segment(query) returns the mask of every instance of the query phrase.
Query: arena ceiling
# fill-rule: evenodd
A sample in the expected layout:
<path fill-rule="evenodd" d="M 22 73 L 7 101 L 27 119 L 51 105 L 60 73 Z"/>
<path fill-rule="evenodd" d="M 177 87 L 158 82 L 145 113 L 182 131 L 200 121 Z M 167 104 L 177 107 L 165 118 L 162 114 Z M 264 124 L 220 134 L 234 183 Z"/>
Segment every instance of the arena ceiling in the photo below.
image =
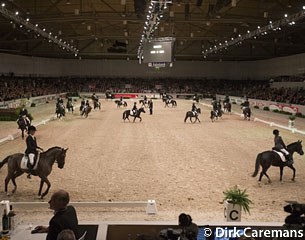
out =
<path fill-rule="evenodd" d="M 145 5 L 145 0 L 10 0 L 3 2 L 8 10 L 14 12 L 18 11 L 21 18 L 29 18 L 31 23 L 36 24 L 69 43 L 79 49 L 79 57 L 86 59 L 136 59 L 138 48 L 146 17 L 147 7 L 150 1 L 146 1 L 146 10 L 140 9 Z M 173 0 L 173 4 L 168 7 L 155 36 L 160 37 L 176 37 L 176 60 L 204 60 L 202 50 L 206 49 L 244 33 L 255 30 L 259 26 L 265 26 L 271 21 L 283 19 L 285 14 L 290 15 L 301 11 L 305 1 L 297 0 Z M 303 18 L 292 26 L 283 27 L 281 31 L 271 31 L 266 35 L 246 40 L 236 46 L 231 46 L 224 50 L 208 55 L 205 60 L 215 60 L 219 61 L 234 60 L 238 61 L 247 60 L 265 59 L 274 57 L 285 56 L 305 52 L 305 22 Z M 69 53 L 49 41 L 3 17 L 0 17 L 0 52 L 33 56 L 69 58 L 75 58 L 74 54 Z"/>

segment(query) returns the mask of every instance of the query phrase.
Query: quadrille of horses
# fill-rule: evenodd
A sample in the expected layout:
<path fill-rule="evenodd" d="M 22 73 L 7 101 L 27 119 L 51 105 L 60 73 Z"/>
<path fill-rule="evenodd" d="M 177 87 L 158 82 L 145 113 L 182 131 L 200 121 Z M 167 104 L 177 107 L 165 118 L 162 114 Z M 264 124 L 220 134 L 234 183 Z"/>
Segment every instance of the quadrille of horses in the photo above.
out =
<path fill-rule="evenodd" d="M 293 174 L 292 181 L 294 181 L 295 180 L 296 170 L 293 165 L 294 164 L 287 164 L 287 162 L 283 162 L 279 155 L 275 152 L 270 150 L 271 151 L 266 151 L 258 154 L 256 160 L 254 174 L 253 172 L 252 177 L 256 177 L 259 171 L 260 166 L 262 167 L 261 174 L 260 172 L 259 182 L 260 182 L 264 174 L 266 176 L 269 182 L 271 182 L 271 180 L 267 174 L 267 170 L 272 166 L 280 167 L 280 181 L 282 181 L 283 171 L 284 167 L 288 167 L 293 170 Z M 287 146 L 287 149 L 292 158 L 294 156 L 292 155 L 296 152 L 300 155 L 304 154 L 302 147 L 302 141 L 299 141 L 292 143 Z"/>
<path fill-rule="evenodd" d="M 68 149 L 61 148 L 56 146 L 51 148 L 44 152 L 40 153 L 40 159 L 37 166 L 37 170 L 33 170 L 33 175 L 40 177 L 41 180 L 38 194 L 41 199 L 48 194 L 51 184 L 47 177 L 51 173 L 53 164 L 56 162 L 58 166 L 61 170 L 65 164 L 66 153 Z M 0 163 L 0 170 L 6 163 L 8 167 L 8 172 L 7 176 L 5 180 L 5 193 L 9 196 L 8 189 L 8 185 L 11 180 L 14 186 L 12 193 L 15 193 L 17 189 L 17 185 L 15 179 L 25 173 L 30 173 L 26 170 L 21 168 L 21 161 L 24 155 L 24 154 L 20 153 L 16 153 L 8 156 L 2 161 Z M 45 182 L 47 186 L 46 192 L 42 193 L 42 189 Z"/>

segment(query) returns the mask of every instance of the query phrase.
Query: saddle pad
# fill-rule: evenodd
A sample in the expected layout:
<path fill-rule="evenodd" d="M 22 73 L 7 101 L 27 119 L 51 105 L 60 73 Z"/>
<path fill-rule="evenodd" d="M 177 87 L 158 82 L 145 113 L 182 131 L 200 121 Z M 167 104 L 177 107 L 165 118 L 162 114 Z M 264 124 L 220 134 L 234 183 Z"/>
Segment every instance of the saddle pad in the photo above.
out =
<path fill-rule="evenodd" d="M 29 159 L 27 155 L 24 155 L 22 158 L 20 165 L 20 168 L 24 170 L 27 170 L 28 168 L 27 166 Z M 38 153 L 37 158 L 37 159 L 36 163 L 33 169 L 34 170 L 36 170 L 37 169 L 40 158 L 40 153 Z"/>
<path fill-rule="evenodd" d="M 274 152 L 278 154 L 283 162 L 286 162 L 286 159 L 283 153 L 275 150 L 271 150 Z"/>

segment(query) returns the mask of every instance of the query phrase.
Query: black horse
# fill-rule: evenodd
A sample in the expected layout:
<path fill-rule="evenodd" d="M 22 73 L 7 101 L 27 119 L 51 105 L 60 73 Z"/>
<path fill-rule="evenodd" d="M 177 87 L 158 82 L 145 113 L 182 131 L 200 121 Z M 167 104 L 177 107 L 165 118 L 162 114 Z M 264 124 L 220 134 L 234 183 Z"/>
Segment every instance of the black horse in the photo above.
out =
<path fill-rule="evenodd" d="M 269 182 L 271 182 L 270 178 L 269 177 L 266 173 L 270 166 L 273 166 L 280 167 L 280 181 L 282 181 L 283 169 L 286 165 L 287 166 L 293 170 L 293 176 L 292 181 L 296 180 L 295 179 L 295 174 L 296 170 L 293 166 L 293 164 L 287 164 L 287 162 L 283 162 L 280 157 L 276 152 L 272 151 L 264 151 L 266 152 L 259 153 L 256 159 L 255 170 L 253 174 L 252 173 L 252 177 L 256 177 L 258 173 L 260 166 L 262 166 L 262 170 L 260 174 L 259 181 L 261 181 L 263 174 L 267 177 Z M 293 143 L 292 143 L 287 146 L 287 149 L 292 158 L 294 153 L 295 152 L 296 152 L 301 155 L 305 154 L 304 153 L 302 147 L 302 141 L 298 141 Z"/>
<path fill-rule="evenodd" d="M 17 121 L 18 128 L 21 130 L 21 135 L 23 140 L 24 138 L 24 131 L 26 131 L 26 133 L 28 128 L 31 124 L 31 121 L 27 118 L 29 117 L 24 116 L 20 116 Z"/>
<path fill-rule="evenodd" d="M 50 188 L 51 184 L 47 177 L 51 173 L 53 164 L 56 162 L 61 170 L 64 166 L 65 162 L 66 153 L 68 149 L 64 149 L 60 147 L 53 147 L 40 154 L 40 159 L 36 170 L 34 170 L 33 175 L 41 178 L 39 191 L 38 194 L 42 199 L 47 194 Z M 8 156 L 2 161 L 0 163 L 0 170 L 4 164 L 8 164 L 8 172 L 7 176 L 5 180 L 5 192 L 8 196 L 8 183 L 12 180 L 14 187 L 12 193 L 16 192 L 17 187 L 15 179 L 25 173 L 29 173 L 27 169 L 21 169 L 21 161 L 24 155 L 24 154 L 20 153 L 16 153 Z M 45 192 L 41 194 L 44 183 L 48 184 Z"/>
<path fill-rule="evenodd" d="M 171 106 L 173 107 L 177 107 L 177 103 L 176 100 L 172 99 L 167 99 L 165 102 L 165 107 L 169 107 L 169 104 L 173 105 Z"/>
<path fill-rule="evenodd" d="M 231 107 L 232 107 L 230 102 L 224 102 L 224 112 L 232 113 L 231 112 Z"/>
<path fill-rule="evenodd" d="M 115 102 L 117 105 L 117 107 L 122 107 L 120 106 L 127 107 L 128 106 L 126 101 L 115 100 Z"/>
<path fill-rule="evenodd" d="M 67 110 L 70 112 L 71 111 L 73 115 L 74 111 L 74 106 L 72 100 L 68 100 L 68 101 L 66 105 Z"/>
<path fill-rule="evenodd" d="M 84 116 L 86 118 L 87 118 L 92 109 L 93 108 L 89 105 L 87 106 L 82 108 L 81 112 L 80 116 L 81 115 L 82 118 Z"/>
<path fill-rule="evenodd" d="M 200 124 L 200 121 L 198 117 L 199 114 L 201 114 L 201 109 L 199 108 L 198 107 L 196 112 L 190 111 L 187 112 L 184 120 L 185 123 L 187 119 L 190 118 L 191 123 L 195 123 L 197 120 Z M 193 119 L 195 116 L 195 122 L 192 121 L 192 117 Z"/>
<path fill-rule="evenodd" d="M 65 116 L 65 108 L 63 104 L 61 103 L 57 103 L 56 106 L 56 112 L 55 112 L 57 116 L 57 118 L 61 119 L 61 118 Z"/>
<path fill-rule="evenodd" d="M 217 110 L 212 110 L 210 113 L 210 118 L 212 122 L 219 119 L 220 118 L 222 118 L 222 113 L 223 113 L 221 109 L 215 109 Z"/>
<path fill-rule="evenodd" d="M 140 102 L 138 103 L 143 104 L 140 106 L 147 108 L 148 106 L 148 100 L 144 100 L 142 99 L 138 101 Z"/>
<path fill-rule="evenodd" d="M 134 117 L 133 123 L 134 121 L 135 123 L 135 119 L 138 118 L 139 118 L 141 123 L 142 119 L 141 116 L 140 116 L 142 112 L 145 113 L 145 111 L 143 107 L 142 107 L 138 109 L 137 109 L 134 115 L 130 113 L 132 113 L 132 110 L 128 110 L 124 111 L 123 116 L 123 118 L 124 122 L 127 118 L 130 122 L 129 117 L 129 116 Z"/>
<path fill-rule="evenodd" d="M 94 106 L 94 110 L 97 109 L 101 110 L 101 104 L 99 100 L 97 99 L 93 101 Z"/>
<path fill-rule="evenodd" d="M 251 115 L 251 109 L 248 107 L 243 107 L 242 109 L 244 117 L 244 120 L 246 120 L 250 121 Z"/>

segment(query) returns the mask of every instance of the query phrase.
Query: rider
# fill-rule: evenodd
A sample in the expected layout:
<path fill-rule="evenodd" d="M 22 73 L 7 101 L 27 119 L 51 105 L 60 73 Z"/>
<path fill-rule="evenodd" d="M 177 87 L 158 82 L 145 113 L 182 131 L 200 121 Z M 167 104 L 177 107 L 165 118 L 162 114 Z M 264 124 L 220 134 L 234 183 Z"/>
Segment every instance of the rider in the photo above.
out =
<path fill-rule="evenodd" d="M 133 115 L 135 115 L 137 110 L 137 104 L 135 101 L 132 109 Z"/>
<path fill-rule="evenodd" d="M 194 116 L 196 116 L 198 108 L 197 110 L 197 108 L 194 102 L 192 105 L 192 110 L 191 111 L 193 112 Z"/>
<path fill-rule="evenodd" d="M 230 101 L 230 99 L 228 95 L 227 94 L 223 102 L 225 103 L 229 103 Z"/>
<path fill-rule="evenodd" d="M 243 102 L 243 107 L 248 108 L 250 107 L 250 104 L 247 97 L 244 103 Z"/>
<path fill-rule="evenodd" d="M 35 134 L 36 130 L 35 126 L 30 126 L 28 129 L 29 134 L 27 138 L 26 139 L 26 145 L 27 147 L 25 151 L 25 154 L 28 155 L 29 161 L 30 162 L 29 167 L 29 173 L 27 177 L 30 178 L 31 178 L 31 174 L 33 173 L 33 168 L 35 164 L 37 153 L 38 155 L 38 149 L 42 151 L 43 151 L 43 149 L 37 145 Z"/>
<path fill-rule="evenodd" d="M 120 100 L 120 104 L 123 104 L 123 97 L 121 95 L 119 102 Z"/>
<path fill-rule="evenodd" d="M 64 104 L 64 102 L 62 98 L 60 96 L 57 100 L 57 103 L 60 104 Z"/>
<path fill-rule="evenodd" d="M 25 109 L 25 105 L 22 105 L 22 108 L 20 110 L 17 122 L 21 119 L 23 119 L 21 118 L 25 119 L 25 121 L 29 123 L 31 122 L 29 118 L 28 117 L 28 112 L 26 108 Z"/>
<path fill-rule="evenodd" d="M 81 102 L 80 111 L 81 111 L 85 108 L 85 104 L 86 104 L 84 97 Z"/>
<path fill-rule="evenodd" d="M 293 160 L 291 156 L 287 150 L 287 148 L 280 135 L 279 134 L 279 130 L 275 129 L 274 131 L 273 129 L 273 134 L 275 135 L 274 139 L 274 143 L 275 145 L 273 149 L 281 152 L 284 153 L 286 160 L 287 164 L 291 165 L 292 163 L 293 165 Z"/>
<path fill-rule="evenodd" d="M 216 97 L 213 97 L 213 99 L 211 103 L 212 107 L 213 107 L 213 111 L 217 111 L 217 104 Z"/>
<path fill-rule="evenodd" d="M 144 102 L 148 101 L 147 100 L 147 96 L 145 94 L 144 96 Z"/>

